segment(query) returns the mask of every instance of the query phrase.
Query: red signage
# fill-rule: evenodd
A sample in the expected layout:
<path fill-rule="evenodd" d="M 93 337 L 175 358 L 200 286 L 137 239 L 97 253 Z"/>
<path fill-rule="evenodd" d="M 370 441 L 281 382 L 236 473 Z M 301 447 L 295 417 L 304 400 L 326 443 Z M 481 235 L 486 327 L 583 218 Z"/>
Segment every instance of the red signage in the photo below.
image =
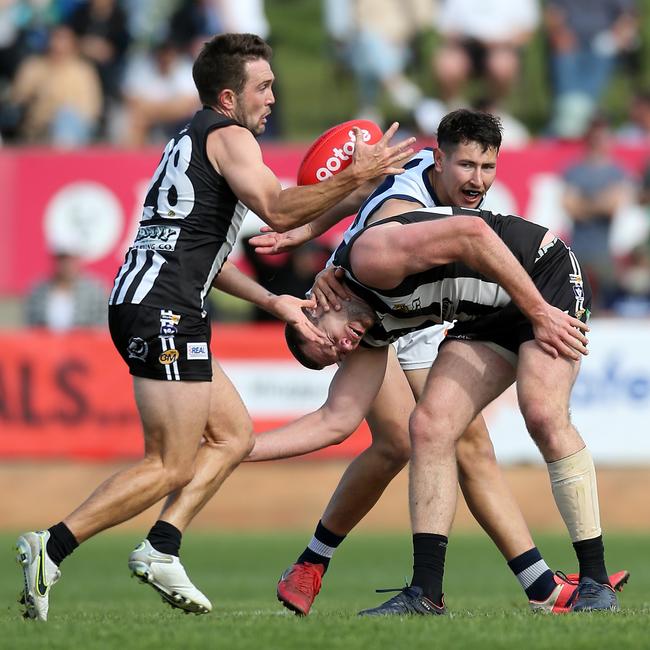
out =
<path fill-rule="evenodd" d="M 0 149 L 0 195 L 4 198 L 0 221 L 3 235 L 0 239 L 0 294 L 20 295 L 49 272 L 50 260 L 46 242 L 73 244 L 81 242 L 88 269 L 110 283 L 136 230 L 146 186 L 159 158 L 160 151 L 135 152 L 101 149 L 64 153 L 47 150 L 18 150 Z M 540 142 L 521 150 L 502 152 L 499 159 L 498 180 L 488 198 L 498 197 L 501 211 L 507 210 L 546 223 L 555 219 L 557 212 L 557 196 L 553 191 L 555 178 L 580 153 L 577 145 Z M 264 146 L 264 159 L 286 185 L 294 183 L 297 169 L 306 147 Z M 636 175 L 650 154 L 646 148 L 619 148 L 615 152 L 618 160 Z M 562 224 L 548 223 L 549 227 L 562 231 Z"/>
<path fill-rule="evenodd" d="M 107 332 L 84 330 L 63 335 L 44 332 L 0 332 L 0 347 L 4 350 L 0 360 L 0 458 L 71 458 L 114 459 L 142 456 L 143 442 L 140 424 L 133 397 L 132 381 L 126 366 L 114 348 Z M 212 346 L 218 360 L 226 364 L 290 361 L 281 326 L 274 325 L 220 326 L 215 328 Z M 270 415 L 255 407 L 259 401 L 254 394 L 244 400 L 252 415 L 256 433 L 282 425 L 296 417 L 295 413 L 282 413 L 281 408 Z M 366 425 L 344 443 L 317 453 L 318 457 L 350 457 L 360 452 L 370 442 Z M 306 371 L 296 363 L 291 367 L 293 385 L 300 385 Z M 295 404 L 295 393 L 288 386 L 289 400 Z"/>

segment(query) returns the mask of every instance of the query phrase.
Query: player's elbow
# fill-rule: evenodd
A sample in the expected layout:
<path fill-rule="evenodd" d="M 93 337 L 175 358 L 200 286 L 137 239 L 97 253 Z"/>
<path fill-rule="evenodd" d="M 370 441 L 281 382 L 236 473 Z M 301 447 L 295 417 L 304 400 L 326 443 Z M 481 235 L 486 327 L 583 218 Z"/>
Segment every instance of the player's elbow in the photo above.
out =
<path fill-rule="evenodd" d="M 491 237 L 495 236 L 489 225 L 482 219 L 474 217 L 468 217 L 459 226 L 456 241 L 459 247 L 457 253 L 457 259 L 461 261 L 470 261 L 477 249 L 483 249 Z"/>
<path fill-rule="evenodd" d="M 298 225 L 295 218 L 287 213 L 269 208 L 258 213 L 258 214 L 263 221 L 276 232 L 281 233 L 285 232 Z"/>
<path fill-rule="evenodd" d="M 339 414 L 329 413 L 324 415 L 324 423 L 327 434 L 327 445 L 338 445 L 345 441 L 356 429 L 359 423 L 352 419 L 347 417 L 341 417 Z"/>

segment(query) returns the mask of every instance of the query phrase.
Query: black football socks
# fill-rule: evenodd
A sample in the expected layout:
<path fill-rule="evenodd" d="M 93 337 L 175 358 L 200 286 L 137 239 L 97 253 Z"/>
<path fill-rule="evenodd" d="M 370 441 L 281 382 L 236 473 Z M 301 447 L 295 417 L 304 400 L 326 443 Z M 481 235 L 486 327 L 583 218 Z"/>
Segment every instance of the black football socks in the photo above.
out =
<path fill-rule="evenodd" d="M 171 524 L 162 520 L 158 520 L 151 529 L 147 535 L 147 539 L 155 550 L 162 553 L 178 556 L 180 548 L 182 535 L 181 531 Z"/>
<path fill-rule="evenodd" d="M 423 595 L 437 605 L 442 605 L 442 586 L 448 538 L 442 535 L 425 533 L 415 533 L 413 537 L 413 556 L 414 560 L 412 586 L 422 587 Z"/>
<path fill-rule="evenodd" d="M 50 536 L 47 542 L 46 549 L 48 556 L 57 566 L 80 545 L 65 523 L 60 522 L 48 529 Z"/>
<path fill-rule="evenodd" d="M 297 563 L 305 563 L 320 564 L 324 566 L 326 571 L 330 561 L 336 549 L 343 541 L 346 537 L 337 535 L 328 529 L 319 521 L 312 539 L 297 560 Z"/>

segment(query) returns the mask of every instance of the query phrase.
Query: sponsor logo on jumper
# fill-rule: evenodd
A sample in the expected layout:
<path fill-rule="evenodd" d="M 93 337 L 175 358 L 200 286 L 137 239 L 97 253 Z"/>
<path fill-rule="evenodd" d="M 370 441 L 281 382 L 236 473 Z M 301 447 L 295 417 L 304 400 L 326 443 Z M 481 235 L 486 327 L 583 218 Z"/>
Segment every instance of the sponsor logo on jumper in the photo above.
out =
<path fill-rule="evenodd" d="M 180 322 L 181 316 L 172 312 L 171 310 L 161 310 L 160 315 L 160 324 L 161 322 L 160 333 L 163 336 L 174 336 L 177 332 L 178 323 Z"/>
<path fill-rule="evenodd" d="M 421 299 L 416 297 L 410 304 L 402 303 L 394 304 L 393 309 L 400 312 L 406 312 L 413 311 L 417 310 L 421 308 Z"/>
<path fill-rule="evenodd" d="M 142 338 L 138 337 L 131 337 L 128 343 L 127 348 L 128 358 L 134 358 L 143 361 L 146 359 L 148 352 L 148 344 Z"/>
<path fill-rule="evenodd" d="M 172 251 L 174 250 L 180 233 L 180 227 L 176 226 L 158 225 L 148 225 L 146 226 L 140 226 L 136 235 L 133 247 L 137 249 Z"/>
<path fill-rule="evenodd" d="M 331 151 L 332 155 L 325 161 L 325 165 L 317 169 L 316 174 L 317 181 L 322 181 L 330 177 L 341 169 L 342 161 L 347 161 L 353 155 L 355 146 L 354 131 L 350 130 L 348 134 L 348 141 L 345 142 L 342 147 L 333 147 Z M 361 135 L 364 142 L 368 142 L 371 137 L 370 133 L 365 129 L 361 129 Z"/>
<path fill-rule="evenodd" d="M 159 362 L 163 365 L 169 365 L 177 361 L 180 355 L 177 349 L 170 349 L 161 353 L 158 358 Z"/>
<path fill-rule="evenodd" d="M 209 358 L 208 353 L 208 349 L 207 342 L 199 342 L 193 343 L 187 342 L 187 360 L 206 360 Z"/>

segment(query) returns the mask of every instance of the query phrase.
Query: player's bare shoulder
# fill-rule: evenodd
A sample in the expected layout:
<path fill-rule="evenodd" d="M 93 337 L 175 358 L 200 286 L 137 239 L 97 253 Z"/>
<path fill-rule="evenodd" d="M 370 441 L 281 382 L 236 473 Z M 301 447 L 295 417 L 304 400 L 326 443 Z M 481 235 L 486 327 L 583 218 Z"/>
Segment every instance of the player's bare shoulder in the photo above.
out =
<path fill-rule="evenodd" d="M 251 156 L 255 158 L 261 157 L 261 151 L 255 138 L 249 130 L 239 124 L 232 124 L 222 128 L 213 130 L 206 139 L 206 153 L 210 162 L 217 172 L 223 175 L 222 170 L 237 160 Z"/>

